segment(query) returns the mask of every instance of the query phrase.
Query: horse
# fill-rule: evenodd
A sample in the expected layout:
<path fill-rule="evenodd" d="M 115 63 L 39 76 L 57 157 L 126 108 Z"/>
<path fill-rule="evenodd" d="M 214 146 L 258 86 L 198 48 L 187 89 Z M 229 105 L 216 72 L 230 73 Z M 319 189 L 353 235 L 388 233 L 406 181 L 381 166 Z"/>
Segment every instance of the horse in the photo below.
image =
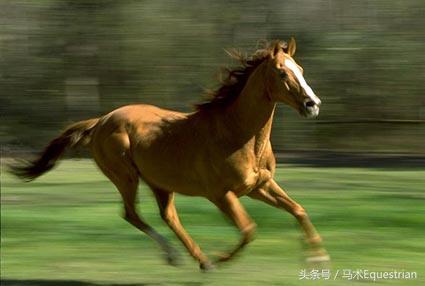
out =
<path fill-rule="evenodd" d="M 152 105 L 142 104 L 123 106 L 101 117 L 80 121 L 69 126 L 57 137 L 50 142 L 38 158 L 14 165 L 11 172 L 25 180 L 31 181 L 53 168 L 66 149 L 81 146 L 88 147 L 97 166 L 116 187 L 121 195 L 124 207 L 124 219 L 157 242 L 165 254 L 168 262 L 173 265 L 177 263 L 177 253 L 169 242 L 140 217 L 136 209 L 136 200 L 139 181 L 144 181 L 151 189 L 156 199 L 162 219 L 175 234 L 203 270 L 210 270 L 216 263 L 230 260 L 253 239 L 256 226 L 239 200 L 243 195 L 287 211 L 295 217 L 302 229 L 313 261 L 323 261 L 329 259 L 320 236 L 311 222 L 304 208 L 287 194 L 274 179 L 276 164 L 270 140 L 273 117 L 277 103 L 287 104 L 304 117 L 313 118 L 318 115 L 321 102 L 303 77 L 303 69 L 293 58 L 296 48 L 295 38 L 291 38 L 288 42 L 278 40 L 267 42 L 250 56 L 234 51 L 228 53 L 239 61 L 239 66 L 226 69 L 220 87 L 210 93 L 211 99 L 198 104 L 193 112 L 187 113 L 164 109 Z M 185 230 L 180 221 L 174 202 L 175 193 L 206 198 L 230 219 L 239 230 L 241 238 L 235 247 L 212 262 Z"/>

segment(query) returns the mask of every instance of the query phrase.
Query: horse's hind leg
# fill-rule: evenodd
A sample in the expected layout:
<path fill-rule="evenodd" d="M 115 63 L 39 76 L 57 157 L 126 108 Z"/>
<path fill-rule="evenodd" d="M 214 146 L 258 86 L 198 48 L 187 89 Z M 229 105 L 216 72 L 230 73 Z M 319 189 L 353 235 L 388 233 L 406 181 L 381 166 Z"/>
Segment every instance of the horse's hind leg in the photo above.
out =
<path fill-rule="evenodd" d="M 242 237 L 239 243 L 233 250 L 228 253 L 223 255 L 219 258 L 219 262 L 223 262 L 229 260 L 236 254 L 247 244 L 252 240 L 256 229 L 256 225 L 249 216 L 246 212 L 244 208 L 237 197 L 233 192 L 229 191 L 225 195 L 224 197 L 212 201 L 221 211 L 227 215 L 238 228 L 240 232 Z"/>
<path fill-rule="evenodd" d="M 107 165 L 106 158 L 112 154 L 105 155 L 102 159 L 95 157 L 96 162 L 104 174 L 112 181 L 119 191 L 122 197 L 124 206 L 124 219 L 137 228 L 146 234 L 158 243 L 161 248 L 166 254 L 167 261 L 172 265 L 176 265 L 176 251 L 170 246 L 168 242 L 139 216 L 136 209 L 136 200 L 139 181 L 138 173 L 134 166 L 124 157 L 120 158 L 120 160 L 110 161 Z"/>
<path fill-rule="evenodd" d="M 162 218 L 166 223 L 173 231 L 179 239 L 184 245 L 192 256 L 200 263 L 200 269 L 207 270 L 213 267 L 211 263 L 210 263 L 208 259 L 202 252 L 200 248 L 193 240 L 190 236 L 185 230 L 181 223 L 176 210 L 174 202 L 174 193 L 170 193 L 157 189 L 153 188 L 153 191 L 157 200 L 161 215 Z"/>

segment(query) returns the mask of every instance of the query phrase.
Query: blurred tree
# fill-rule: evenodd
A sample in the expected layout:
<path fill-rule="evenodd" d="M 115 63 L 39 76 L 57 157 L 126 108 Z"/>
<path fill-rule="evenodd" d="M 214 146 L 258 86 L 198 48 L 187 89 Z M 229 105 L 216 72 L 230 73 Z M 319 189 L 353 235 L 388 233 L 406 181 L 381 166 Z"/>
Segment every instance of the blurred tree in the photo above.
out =
<path fill-rule="evenodd" d="M 323 101 L 320 118 L 315 121 L 304 120 L 287 107 L 278 107 L 272 141 L 276 150 L 334 150 L 368 152 L 405 152 L 424 153 L 423 143 L 425 138 L 424 117 L 425 103 L 423 82 L 424 74 L 424 3 L 418 0 L 365 1 L 309 0 L 291 1 L 179 1 L 45 0 L 41 1 L 21 0 L 0 2 L 0 85 L 2 124 L 0 131 L 3 150 L 40 148 L 68 122 L 103 114 L 121 105 L 139 102 L 149 103 L 190 112 L 192 104 L 201 101 L 203 89 L 217 87 L 216 76 L 220 66 L 237 64 L 227 58 L 222 48 L 236 47 L 250 52 L 254 51 L 259 40 L 296 36 L 298 43 L 296 58 L 304 67 L 307 79 Z"/>

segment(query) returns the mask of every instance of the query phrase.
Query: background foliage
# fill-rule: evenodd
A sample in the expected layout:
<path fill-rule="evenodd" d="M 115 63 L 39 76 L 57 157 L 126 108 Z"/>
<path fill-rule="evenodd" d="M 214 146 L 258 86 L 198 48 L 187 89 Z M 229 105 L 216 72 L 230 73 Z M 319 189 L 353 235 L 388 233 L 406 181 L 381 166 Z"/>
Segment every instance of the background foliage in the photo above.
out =
<path fill-rule="evenodd" d="M 294 35 L 298 42 L 297 60 L 304 66 L 307 80 L 324 102 L 319 119 L 314 121 L 305 120 L 287 107 L 279 107 L 276 115 L 273 137 L 275 149 L 377 152 L 424 153 L 423 143 L 425 138 L 424 59 L 425 42 L 424 31 L 424 4 L 421 0 L 359 1 L 320 0 L 274 1 L 176 1 L 46 0 L 40 1 L 18 0 L 1 0 L 0 6 L 0 86 L 2 123 L 0 131 L 2 149 L 6 152 L 41 147 L 67 123 L 89 117 L 100 116 L 121 105 L 138 102 L 149 103 L 189 112 L 194 103 L 201 101 L 204 88 L 216 88 L 216 75 L 220 67 L 234 64 L 222 49 L 236 47 L 252 53 L 260 39 L 286 39 Z"/>

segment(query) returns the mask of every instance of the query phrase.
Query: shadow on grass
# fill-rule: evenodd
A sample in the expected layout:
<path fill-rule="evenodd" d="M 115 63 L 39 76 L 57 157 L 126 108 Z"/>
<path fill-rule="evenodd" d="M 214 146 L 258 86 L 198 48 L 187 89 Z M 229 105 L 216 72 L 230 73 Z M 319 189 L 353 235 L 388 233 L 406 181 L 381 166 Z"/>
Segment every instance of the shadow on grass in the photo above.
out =
<path fill-rule="evenodd" d="M 135 286 L 162 285 L 166 285 L 161 283 L 142 283 L 120 284 L 112 283 L 114 284 L 104 283 L 93 283 L 84 281 L 68 280 L 28 280 L 6 279 L 1 279 L 1 286 Z M 182 282 L 182 285 L 186 285 L 199 286 L 203 283 L 192 282 Z"/>

